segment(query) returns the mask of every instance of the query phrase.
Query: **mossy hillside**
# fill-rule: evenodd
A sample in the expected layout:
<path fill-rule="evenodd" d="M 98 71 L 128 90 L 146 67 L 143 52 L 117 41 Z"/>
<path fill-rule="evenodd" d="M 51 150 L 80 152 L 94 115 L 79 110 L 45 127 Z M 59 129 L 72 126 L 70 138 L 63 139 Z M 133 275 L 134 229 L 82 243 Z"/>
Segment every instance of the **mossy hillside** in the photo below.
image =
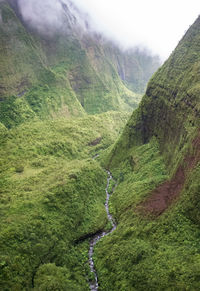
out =
<path fill-rule="evenodd" d="M 116 61 L 119 60 L 119 56 L 120 52 L 123 56 L 123 52 L 118 49 L 119 54 L 114 54 L 117 49 L 114 44 L 107 41 L 103 39 L 96 37 L 90 38 L 92 37 L 88 36 L 82 40 L 81 44 L 84 48 L 89 59 L 93 69 L 99 76 L 105 86 L 106 91 L 105 97 L 102 103 L 105 107 L 105 108 L 109 106 L 108 101 L 110 98 L 112 101 L 112 106 L 117 106 L 118 108 L 122 108 L 128 112 L 131 108 L 136 108 L 141 98 L 141 94 L 135 93 L 136 91 L 128 89 L 123 80 L 116 65 Z M 116 100 L 108 95 L 112 95 L 108 92 L 112 92 L 113 96 L 115 96 Z M 110 50 L 110 54 L 108 54 L 107 50 Z M 124 58 L 126 55 L 124 53 Z M 115 104 L 116 101 L 118 102 Z"/>
<path fill-rule="evenodd" d="M 87 116 L 83 118 L 69 119 L 57 119 L 50 121 L 42 121 L 28 122 L 10 130 L 7 130 L 5 126 L 1 124 L 1 133 L 5 138 L 1 140 L 3 149 L 12 155 L 9 163 L 1 163 L 8 169 L 14 167 L 14 163 L 21 163 L 31 165 L 31 159 L 33 158 L 40 157 L 40 154 L 44 155 L 61 156 L 64 154 L 67 159 L 81 159 L 91 157 L 100 151 L 108 147 L 115 139 L 122 129 L 123 125 L 127 119 L 127 114 L 116 112 L 109 112 L 93 116 Z"/>
<path fill-rule="evenodd" d="M 198 18 L 194 24 L 190 28 L 168 60 L 158 71 L 149 83 L 141 108 L 141 112 L 143 123 L 143 141 L 149 140 L 154 134 L 158 137 L 160 144 L 160 148 L 166 160 L 166 162 L 171 168 L 176 167 L 176 163 L 175 161 L 180 152 L 184 155 L 187 147 L 197 133 L 196 131 L 199 127 L 199 83 L 200 81 L 198 72 L 200 57 L 199 43 L 200 39 L 200 19 Z M 177 159 L 180 161 L 181 157 Z"/>
<path fill-rule="evenodd" d="M 30 96 L 36 87 L 40 86 L 36 91 L 36 98 L 34 103 L 41 103 L 41 100 L 37 100 L 38 98 L 42 99 L 43 106 L 37 112 L 40 116 L 49 113 L 49 105 L 42 91 L 46 91 L 46 85 L 53 87 L 51 83 L 57 83 L 57 94 L 59 99 L 60 91 L 66 89 L 64 95 L 69 96 L 69 100 L 65 100 L 67 106 L 71 105 L 70 96 L 72 95 L 78 99 L 81 104 L 88 113 L 98 113 L 111 110 L 125 110 L 131 111 L 132 106 L 137 106 L 137 101 L 134 101 L 136 95 L 127 89 L 122 83 L 116 72 L 114 72 L 116 81 L 114 82 L 112 77 L 112 73 L 108 68 L 107 61 L 103 55 L 99 56 L 104 59 L 104 72 L 96 71 L 91 64 L 91 61 L 82 45 L 80 40 L 75 38 L 72 31 L 72 36 L 58 35 L 47 37 L 40 36 L 28 30 L 16 15 L 14 11 L 5 3 L 1 3 L 1 10 L 2 17 L 1 34 L 2 43 L 1 48 L 1 70 L 2 74 L 1 78 L 2 88 L 1 96 L 2 100 L 12 95 L 16 95 L 23 96 L 25 92 L 29 95 L 31 89 Z M 60 74 L 57 76 L 53 75 L 54 67 Z M 80 107 L 74 97 L 74 102 L 77 106 L 77 111 L 80 111 Z M 56 100 L 53 98 L 55 103 L 59 104 L 60 100 Z M 63 86 L 63 78 L 66 82 L 66 86 Z M 23 103 L 23 108 L 28 105 Z M 61 78 L 60 82 L 55 80 Z"/>
<path fill-rule="evenodd" d="M 111 60 L 115 68 L 123 82 L 128 88 L 134 92 L 141 94 L 144 94 L 146 87 L 148 81 L 153 74 L 161 66 L 161 62 L 158 56 L 153 56 L 147 51 L 143 51 L 137 48 L 124 51 L 120 50 L 117 46 L 113 46 L 111 51 L 111 48 L 108 43 L 105 47 L 105 53 L 107 57 Z"/>
<path fill-rule="evenodd" d="M 10 128 L 12 127 L 33 119 L 54 119 L 58 117 L 63 117 L 67 118 L 74 117 L 80 117 L 86 114 L 80 103 L 77 99 L 67 80 L 63 78 L 61 79 L 52 73 L 55 78 L 55 82 L 50 85 L 37 85 L 33 87 L 25 93 L 22 97 L 14 96 L 14 95 L 7 98 L 6 101 L 0 103 L 0 111 L 1 115 L 0 120 L 6 127 Z"/>
<path fill-rule="evenodd" d="M 36 288 L 38 287 L 34 281 L 35 274 L 40 280 L 40 276 L 37 273 L 39 267 L 45 268 L 45 264 L 54 263 L 56 264 L 58 272 L 64 268 L 66 274 L 74 288 L 71 290 L 87 290 L 87 279 L 86 281 L 87 270 L 86 266 L 87 260 L 87 244 L 81 245 L 76 245 L 76 241 L 83 236 L 103 228 L 107 220 L 103 203 L 105 199 L 105 187 L 106 175 L 103 170 L 99 168 L 95 162 L 91 162 L 75 160 L 72 162 L 63 161 L 59 158 L 50 160 L 47 167 L 36 161 L 34 165 L 36 169 L 19 168 L 19 165 L 15 169 L 16 173 L 12 177 L 8 177 L 2 182 L 1 189 L 2 194 L 1 201 L 1 264 L 3 267 L 1 274 L 0 284 L 2 289 L 8 288 L 17 290 Z M 47 279 L 46 288 L 50 288 L 50 283 Z M 47 269 L 46 274 L 47 277 L 51 275 Z M 69 287 L 67 283 L 64 290 L 68 290 Z"/>
<path fill-rule="evenodd" d="M 29 32 L 7 3 L 2 2 L 1 5 L 2 23 L 1 28 L 1 61 L 1 99 L 5 102 L 1 102 L 1 121 L 5 123 L 9 127 L 15 124 L 18 124 L 26 120 L 36 116 L 45 118 L 53 115 L 76 115 L 80 116 L 84 114 L 84 110 L 78 100 L 66 76 L 52 71 L 47 65 L 46 57 L 38 38 Z"/>
<path fill-rule="evenodd" d="M 200 172 L 199 161 L 199 96 L 198 92 L 199 76 L 198 71 L 200 54 L 199 49 L 200 17 L 194 24 L 188 31 L 166 63 L 161 67 L 151 80 L 139 107 L 130 118 L 121 136 L 109 153 L 103 157 L 102 163 L 108 167 L 118 181 L 118 185 L 111 197 L 111 209 L 118 224 L 116 231 L 99 243 L 96 248 L 96 262 L 101 290 L 195 290 L 199 288 L 199 260 L 200 250 L 199 245 L 200 224 L 198 195 L 200 190 L 199 177 Z M 181 182 L 183 187 L 181 192 L 164 213 L 156 218 L 141 207 L 155 189 L 166 180 L 170 180 L 181 166 L 186 171 Z"/>
<path fill-rule="evenodd" d="M 114 147 L 110 156 L 109 165 L 114 168 L 123 155 L 132 147 L 146 143 L 154 136 L 158 139 L 160 149 L 171 172 L 173 173 L 190 147 L 191 142 L 197 133 L 199 126 L 199 76 L 198 71 L 200 54 L 199 47 L 199 26 L 200 21 L 199 17 L 194 24 L 188 31 L 170 57 L 149 82 L 146 92 L 140 104 L 139 108 L 135 111 L 127 124 L 121 137 L 118 142 L 118 146 Z"/>
<path fill-rule="evenodd" d="M 5 100 L 5 98 L 14 94 L 21 94 L 29 88 L 41 78 L 45 73 L 45 68 L 44 63 L 45 57 L 43 53 L 40 49 L 38 44 L 35 39 L 33 39 L 14 12 L 10 7 L 8 3 L 3 1 L 0 5 L 0 13 L 1 17 L 0 34 L 1 43 L 0 48 L 0 78 L 1 82 L 0 95 L 2 100 Z"/>
<path fill-rule="evenodd" d="M 133 204 L 125 209 L 127 210 L 122 209 L 116 232 L 111 235 L 98 244 L 95 250 L 96 258 L 96 262 L 101 290 L 142 290 L 146 289 L 151 290 L 165 290 L 169 289 L 178 290 L 194 290 L 199 288 L 199 276 L 198 271 L 200 266 L 199 257 L 200 252 L 199 245 L 199 216 L 197 215 L 198 209 L 192 216 L 193 209 L 197 209 L 196 202 L 196 198 L 199 192 L 199 184 L 195 182 L 198 178 L 200 173 L 198 167 L 190 178 L 194 181 L 189 187 L 185 189 L 179 202 L 173 209 L 168 211 L 156 221 L 145 218 L 138 214 Z M 130 202 L 126 198 L 126 193 L 133 190 L 124 183 L 124 186 L 131 190 L 125 191 L 122 187 L 117 190 L 123 193 L 123 204 Z M 140 189 L 140 197 L 137 196 L 137 202 L 143 198 L 141 194 L 141 186 Z M 137 182 L 134 187 L 138 192 Z"/>
<path fill-rule="evenodd" d="M 13 126 L 36 117 L 43 118 L 59 116 L 83 116 L 84 110 L 81 105 L 72 89 L 66 75 L 55 72 L 46 66 L 46 57 L 37 38 L 30 34 L 11 8 L 4 1 L 1 5 L 1 14 L 2 20 L 0 34 L 2 41 L 0 46 L 1 52 L 0 56 L 1 76 L 1 102 L 0 106 L 1 120 L 7 127 Z"/>
<path fill-rule="evenodd" d="M 110 199 L 110 209 L 118 224 L 116 230 L 111 234 L 98 243 L 95 249 L 95 261 L 101 290 L 165 290 L 169 289 L 178 290 L 195 290 L 199 285 L 199 277 L 198 272 L 200 265 L 199 256 L 200 252 L 199 243 L 199 237 L 200 231 L 199 226 L 200 220 L 198 208 L 199 179 L 200 169 L 199 165 L 191 172 L 189 173 L 181 195 L 178 201 L 172 205 L 166 212 L 156 219 L 153 219 L 149 214 L 140 211 L 140 204 L 148 197 L 150 192 L 167 179 L 169 179 L 169 172 L 165 165 L 165 161 L 159 150 L 159 145 L 154 137 L 149 143 L 131 148 L 127 154 L 127 158 L 122 160 L 118 167 L 112 169 L 114 177 L 117 181 L 117 186 Z"/>
<path fill-rule="evenodd" d="M 1 22 L 0 37 L 2 41 L 0 46 L 1 54 L 0 60 L 1 72 L 1 107 L 10 107 L 10 98 L 16 97 L 15 102 L 12 102 L 13 111 L 9 112 L 10 116 L 4 117 L 1 121 L 8 124 L 9 127 L 23 122 L 29 118 L 36 117 L 43 118 L 55 116 L 61 116 L 64 114 L 69 116 L 82 115 L 85 111 L 90 114 L 100 113 L 111 110 L 122 111 L 131 111 L 136 108 L 141 97 L 140 94 L 134 92 L 128 89 L 125 81 L 119 73 L 118 62 L 122 62 L 126 55 L 116 49 L 113 44 L 87 32 L 83 32 L 79 26 L 79 33 L 76 27 L 57 32 L 47 35 L 41 34 L 22 21 L 21 17 L 16 9 L 16 14 L 8 3 L 3 1 L 1 4 Z M 134 84 L 143 82 L 143 78 L 139 73 Z M 138 66 L 134 66 L 133 74 L 136 76 L 140 69 Z M 124 71 L 129 62 L 128 61 L 123 63 Z"/>
<path fill-rule="evenodd" d="M 88 290 L 87 278 L 89 274 L 88 257 L 88 241 L 81 241 L 85 237 L 107 226 L 107 218 L 104 205 L 105 197 L 105 190 L 107 174 L 92 157 L 112 143 L 128 118 L 124 113 L 110 112 L 99 115 L 69 120 L 64 119 L 49 121 L 32 121 L 7 130 L 5 126 L 1 125 L 1 158 L 0 162 L 1 220 L 1 249 L 0 256 L 1 274 L 0 283 L 1 289 L 20 290 L 34 288 L 38 290 L 57 288 L 63 290 Z"/>
<path fill-rule="evenodd" d="M 120 215 L 130 207 L 133 207 L 133 205 L 137 205 L 146 195 L 158 185 L 164 181 L 168 178 L 168 174 L 165 166 L 164 161 L 159 151 L 159 145 L 154 137 L 150 142 L 150 143 L 132 148 L 127 154 L 127 158 L 123 160 L 123 161 L 117 169 L 113 169 L 112 173 L 118 185 L 113 196 L 111 200 L 112 206 L 114 206 L 113 210 L 116 218 L 118 220 L 120 219 Z"/>
<path fill-rule="evenodd" d="M 110 59 L 105 54 L 102 45 L 89 36 L 85 35 L 85 37 L 81 39 L 74 39 L 74 37 L 68 37 L 58 34 L 56 43 L 50 39 L 41 39 L 45 51 L 48 56 L 48 62 L 52 69 L 55 68 L 66 75 L 78 99 L 83 107 L 89 114 L 93 114 L 113 110 L 119 110 L 130 111 L 137 106 L 141 96 L 127 89 L 123 83 Z"/>

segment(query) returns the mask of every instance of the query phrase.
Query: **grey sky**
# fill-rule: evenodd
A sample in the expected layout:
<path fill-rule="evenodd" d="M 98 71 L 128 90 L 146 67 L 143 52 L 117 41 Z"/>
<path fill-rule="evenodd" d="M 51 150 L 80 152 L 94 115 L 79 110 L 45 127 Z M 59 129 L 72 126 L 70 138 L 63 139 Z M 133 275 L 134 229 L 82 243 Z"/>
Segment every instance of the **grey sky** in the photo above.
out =
<path fill-rule="evenodd" d="M 176 46 L 181 38 L 192 23 L 193 23 L 200 13 L 200 0 L 120 0 L 71 0 L 75 3 L 90 15 L 96 28 L 101 32 L 119 41 L 124 47 L 128 47 L 136 45 L 144 45 L 151 49 L 153 53 L 158 53 L 162 58 L 166 58 Z"/>
<path fill-rule="evenodd" d="M 79 9 L 88 14 L 92 20 L 92 28 L 119 42 L 123 48 L 127 48 L 135 46 L 143 46 L 149 48 L 155 54 L 159 54 L 163 60 L 167 58 L 172 51 L 174 49 L 185 32 L 198 16 L 200 12 L 200 0 L 71 0 Z M 21 11 L 23 16 L 26 21 L 35 26 L 42 32 L 46 33 L 50 33 L 57 29 L 62 30 L 65 19 L 61 3 L 64 2 L 68 4 L 68 0 L 19 0 Z M 79 22 L 84 21 L 85 16 L 77 15 Z M 69 4 L 70 9 L 74 9 Z"/>

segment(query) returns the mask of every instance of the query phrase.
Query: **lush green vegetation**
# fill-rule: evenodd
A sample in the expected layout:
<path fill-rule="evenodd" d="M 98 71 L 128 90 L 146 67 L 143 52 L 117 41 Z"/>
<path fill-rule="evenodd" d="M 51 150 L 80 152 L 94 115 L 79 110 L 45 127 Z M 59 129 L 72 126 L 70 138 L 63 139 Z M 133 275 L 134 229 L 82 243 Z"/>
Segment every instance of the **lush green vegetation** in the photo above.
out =
<path fill-rule="evenodd" d="M 15 10 L 13 10 L 7 1 L 1 1 L 0 6 L 0 94 L 0 122 L 4 123 L 8 128 L 36 117 L 42 118 L 60 116 L 82 116 L 86 112 L 90 114 L 94 114 L 112 110 L 119 111 L 126 111 L 130 112 L 137 107 L 147 82 L 147 78 L 155 71 L 160 64 L 159 60 L 155 57 L 137 52 L 122 52 L 111 43 L 104 41 L 100 41 L 88 33 L 83 38 L 81 28 L 74 27 L 70 29 L 66 27 L 67 35 L 63 32 L 55 32 L 51 35 L 44 35 L 33 29 L 20 18 L 20 14 L 17 10 L 17 3 L 14 4 Z M 121 75 L 119 66 L 123 67 L 124 74 L 129 76 L 133 74 L 135 78 L 125 80 Z M 134 69 L 130 68 L 129 58 L 134 65 Z M 69 18 L 73 17 L 69 14 Z"/>
<path fill-rule="evenodd" d="M 67 39 L 59 34 L 48 37 L 29 31 L 6 2 L 1 0 L 0 55 L 0 164 L 0 290 L 89 290 L 88 280 L 92 278 L 88 264 L 88 238 L 98 231 L 109 228 L 104 206 L 106 178 L 105 167 L 111 170 L 117 185 L 110 199 L 110 210 L 118 224 L 117 229 L 98 243 L 95 248 L 95 263 L 101 290 L 199 290 L 200 248 L 199 182 L 200 168 L 199 103 L 200 17 L 188 31 L 166 63 L 162 66 L 150 81 L 139 108 L 133 113 L 117 142 L 113 145 L 128 117 L 127 112 L 136 107 L 139 100 L 139 94 L 143 91 L 148 73 L 154 62 L 151 58 L 136 51 L 123 53 L 106 42 L 88 35 L 82 38 L 76 30 L 70 32 Z M 163 202 L 167 202 L 162 211 L 156 214 L 147 207 Z M 161 184 L 166 186 L 162 197 L 154 195 L 160 191 Z M 173 190 L 177 192 L 169 202 L 164 201 Z M 111 194 L 115 182 L 108 187 Z"/>
<path fill-rule="evenodd" d="M 139 107 L 133 114 L 127 124 L 121 136 L 114 146 L 102 156 L 102 164 L 110 169 L 119 183 L 111 199 L 111 210 L 118 223 L 117 229 L 98 244 L 95 250 L 96 261 L 100 284 L 100 290 L 199 290 L 200 248 L 200 218 L 199 214 L 200 168 L 200 144 L 199 129 L 200 125 L 199 112 L 199 75 L 197 71 L 199 67 L 200 53 L 199 48 L 200 32 L 200 19 L 199 17 L 183 38 L 174 52 L 169 59 L 158 71 L 150 81 L 145 95 Z M 175 196 L 159 215 L 153 215 L 150 209 L 166 202 L 161 198 L 161 194 L 168 200 L 167 193 Z M 160 189 L 165 190 L 159 194 Z M 164 183 L 165 179 L 170 181 Z M 161 184 L 166 186 L 161 188 Z"/>
<path fill-rule="evenodd" d="M 199 208 L 198 194 L 200 189 L 199 182 L 200 168 L 199 166 L 190 174 L 178 203 L 172 206 L 163 214 L 158 219 L 153 219 L 146 213 L 140 212 L 139 204 L 146 199 L 154 188 L 168 178 L 168 176 L 163 157 L 159 154 L 158 144 L 154 138 L 150 143 L 144 145 L 131 148 L 127 154 L 127 158 L 123 159 L 119 167 L 113 169 L 113 173 L 119 184 L 111 197 L 111 201 L 110 209 L 118 224 L 116 231 L 99 242 L 95 249 L 95 261 L 98 271 L 100 290 L 195 290 L 199 288 L 200 249 Z"/>
<path fill-rule="evenodd" d="M 0 157 L 0 214 L 1 218 L 0 237 L 0 289 L 5 290 L 74 290 L 88 290 L 88 278 L 90 278 L 88 262 L 88 240 L 83 239 L 102 229 L 108 228 L 104 205 L 105 195 L 106 173 L 93 158 L 97 153 L 101 153 L 113 143 L 127 120 L 128 114 L 121 111 L 130 111 L 139 103 L 140 95 L 129 90 L 122 81 L 114 64 L 104 52 L 104 46 L 91 36 L 87 36 L 88 47 L 85 46 L 85 42 L 73 29 L 67 36 L 60 34 L 49 36 L 40 35 L 25 24 L 6 1 L 1 1 L 0 6 Z M 108 112 L 103 114 L 87 117 L 86 112 L 91 114 L 95 113 Z"/>
<path fill-rule="evenodd" d="M 107 219 L 104 205 L 105 197 L 106 173 L 92 157 L 113 143 L 127 119 L 127 115 L 116 112 L 110 112 L 104 114 L 68 120 L 63 118 L 52 121 L 32 121 L 8 130 L 2 124 L 0 129 L 1 141 L 0 147 L 1 155 L 0 163 L 1 221 L 0 235 L 1 239 L 0 266 L 1 270 L 0 281 L 0 290 L 28 290 L 32 288 L 36 290 L 88 290 L 89 267 L 87 263 L 88 257 L 88 240 L 81 242 L 82 238 L 106 227 Z"/>

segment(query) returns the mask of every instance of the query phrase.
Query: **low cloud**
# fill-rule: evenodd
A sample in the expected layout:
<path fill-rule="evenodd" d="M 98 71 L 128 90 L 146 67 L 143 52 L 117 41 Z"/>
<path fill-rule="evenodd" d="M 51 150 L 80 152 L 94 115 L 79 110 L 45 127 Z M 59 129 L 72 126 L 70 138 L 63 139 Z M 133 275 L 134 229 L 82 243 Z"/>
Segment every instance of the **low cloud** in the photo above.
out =
<path fill-rule="evenodd" d="M 200 0 L 194 0 L 187 1 L 177 0 L 178 1 L 170 0 L 166 1 L 154 0 L 122 0 L 59 0 L 18 0 L 21 13 L 25 21 L 42 33 L 50 34 L 58 30 L 66 32 L 69 27 L 77 28 L 81 26 L 85 28 L 88 22 L 92 24 L 90 26 L 95 31 L 99 32 L 118 43 L 125 49 L 132 47 L 148 47 L 154 54 L 158 54 L 164 59 L 169 55 L 190 25 L 194 22 L 200 10 Z M 75 4 L 79 10 L 75 9 Z M 70 13 L 66 12 L 70 9 Z"/>
<path fill-rule="evenodd" d="M 102 32 L 109 37 L 114 39 L 121 43 L 122 46 L 126 48 L 135 46 L 146 47 L 159 54 L 164 58 L 168 56 L 176 46 L 181 38 L 189 27 L 195 20 L 200 12 L 200 0 L 194 0 L 187 1 L 179 0 L 169 0 L 167 1 L 153 0 L 73 0 L 79 7 L 88 12 L 93 20 L 93 24 L 98 31 Z"/>
<path fill-rule="evenodd" d="M 34 27 L 43 32 L 46 32 L 61 28 L 62 24 L 63 13 L 62 12 L 62 6 L 60 2 L 59 1 L 43 0 L 44 1 L 38 0 L 33 0 L 29 1 L 25 0 L 19 0 L 19 3 L 20 11 L 25 22 L 26 21 L 30 26 Z"/>
<path fill-rule="evenodd" d="M 71 1 L 67 0 L 18 0 L 20 12 L 25 22 L 29 24 L 32 27 L 36 29 L 41 33 L 50 35 L 58 31 L 63 32 L 67 32 L 71 27 L 75 28 L 80 25 L 85 26 L 84 17 L 81 17 L 81 15 Z"/>

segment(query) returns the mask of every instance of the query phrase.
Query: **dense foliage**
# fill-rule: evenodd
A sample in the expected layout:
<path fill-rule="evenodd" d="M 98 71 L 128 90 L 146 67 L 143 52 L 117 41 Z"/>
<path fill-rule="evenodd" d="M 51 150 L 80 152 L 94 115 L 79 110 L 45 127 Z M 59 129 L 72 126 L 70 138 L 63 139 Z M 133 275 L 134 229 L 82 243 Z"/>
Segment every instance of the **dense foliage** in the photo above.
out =
<path fill-rule="evenodd" d="M 146 199 L 154 188 L 168 178 L 168 172 L 165 166 L 163 157 L 159 154 L 158 144 L 154 138 L 147 144 L 131 148 L 127 154 L 127 158 L 123 160 L 119 167 L 113 168 L 114 177 L 118 180 L 118 185 L 111 197 L 111 211 L 118 223 L 117 229 L 110 235 L 99 242 L 95 249 L 95 262 L 97 266 L 100 287 L 99 290 L 193 290 L 199 289 L 200 247 L 199 249 L 200 242 L 199 197 L 198 199 L 200 187 L 199 183 L 200 167 L 198 166 L 189 176 L 178 202 L 170 207 L 167 211 L 157 218 L 152 218 L 148 212 L 140 212 L 140 203 Z"/>
<path fill-rule="evenodd" d="M 114 182 L 110 184 L 109 191 L 114 191 L 111 197 L 109 209 L 117 223 L 117 229 L 96 244 L 94 257 L 99 283 L 99 290 L 198 290 L 200 286 L 200 217 L 199 213 L 200 173 L 200 114 L 199 109 L 200 17 L 190 28 L 168 60 L 151 79 L 138 109 L 134 111 L 117 142 L 113 145 L 128 117 L 127 112 L 136 106 L 148 76 L 156 67 L 157 61 L 146 54 L 142 56 L 139 51 L 122 53 L 119 49 L 97 36 L 79 34 L 77 30 L 72 30 L 66 35 L 56 34 L 50 37 L 39 34 L 25 24 L 8 3 L 13 1 L 0 1 L 0 81 L 0 215 L 1 219 L 0 234 L 0 290 L 89 290 L 88 280 L 92 279 L 88 263 L 88 239 L 95 233 L 109 228 L 104 204 L 106 179 L 105 167 L 111 170 L 117 185 L 113 190 Z"/>
<path fill-rule="evenodd" d="M 146 92 L 138 109 L 133 113 L 116 145 L 103 156 L 102 163 L 111 169 L 118 181 L 118 185 L 111 199 L 112 205 L 112 211 L 118 223 L 117 230 L 100 242 L 96 248 L 96 260 L 101 290 L 199 290 L 200 248 L 200 218 L 199 214 L 200 172 L 200 139 L 199 84 L 200 80 L 198 71 L 200 56 L 199 46 L 200 38 L 200 17 L 188 31 L 170 57 L 149 82 Z"/>
<path fill-rule="evenodd" d="M 88 290 L 89 267 L 87 263 L 88 257 L 88 240 L 80 239 L 106 227 L 107 219 L 104 205 L 105 197 L 106 173 L 92 157 L 107 147 L 114 141 L 127 118 L 126 114 L 110 112 L 105 114 L 70 120 L 60 119 L 53 121 L 31 121 L 8 131 L 2 124 L 0 130 L 1 139 L 0 150 L 0 200 L 1 216 L 0 239 L 1 243 L 0 260 L 0 290 L 28 290 L 32 288 L 36 290 Z"/>
<path fill-rule="evenodd" d="M 0 117 L 0 121 L 9 127 L 31 119 L 36 116 L 40 118 L 56 116 L 81 116 L 85 113 L 94 114 L 112 110 L 121 111 L 131 111 L 136 108 L 140 100 L 148 79 L 160 64 L 158 58 L 142 52 L 123 52 L 112 43 L 97 37 L 88 31 L 84 31 L 81 25 L 77 27 L 78 22 L 70 9 L 65 12 L 65 18 L 62 31 L 55 31 L 51 34 L 44 34 L 30 26 L 22 17 L 17 8 L 18 1 L 5 0 L 0 2 Z M 73 27 L 67 24 L 68 19 L 74 19 Z M 124 77 L 120 75 L 122 70 Z"/>

